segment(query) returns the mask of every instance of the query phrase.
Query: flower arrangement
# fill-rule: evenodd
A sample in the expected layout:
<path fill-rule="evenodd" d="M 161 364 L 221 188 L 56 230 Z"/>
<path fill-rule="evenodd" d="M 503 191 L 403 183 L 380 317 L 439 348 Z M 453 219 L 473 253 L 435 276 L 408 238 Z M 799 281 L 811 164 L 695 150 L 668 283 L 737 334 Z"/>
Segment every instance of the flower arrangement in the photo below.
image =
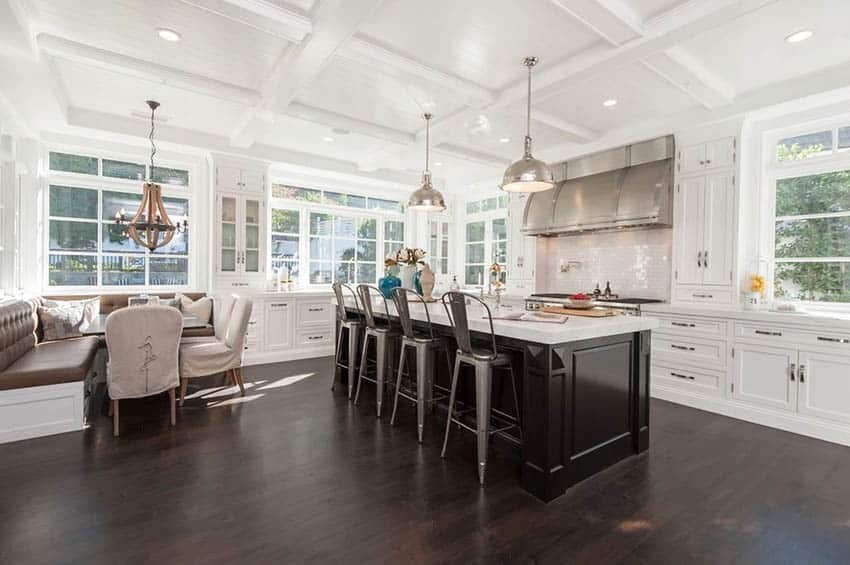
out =
<path fill-rule="evenodd" d="M 492 281 L 492 285 L 497 291 L 501 288 L 503 284 L 500 279 L 500 275 L 502 271 L 502 266 L 498 263 L 494 262 L 490 267 L 490 277 Z"/>
<path fill-rule="evenodd" d="M 414 266 L 418 264 L 422 264 L 427 252 L 420 248 L 403 248 L 398 250 L 395 254 L 389 254 L 385 260 L 385 266 L 389 267 L 401 264 L 410 266 Z"/>
<path fill-rule="evenodd" d="M 750 284 L 750 292 L 759 294 L 761 298 L 764 298 L 766 289 L 766 283 L 765 278 L 761 275 L 757 274 L 753 274 L 749 276 Z"/>

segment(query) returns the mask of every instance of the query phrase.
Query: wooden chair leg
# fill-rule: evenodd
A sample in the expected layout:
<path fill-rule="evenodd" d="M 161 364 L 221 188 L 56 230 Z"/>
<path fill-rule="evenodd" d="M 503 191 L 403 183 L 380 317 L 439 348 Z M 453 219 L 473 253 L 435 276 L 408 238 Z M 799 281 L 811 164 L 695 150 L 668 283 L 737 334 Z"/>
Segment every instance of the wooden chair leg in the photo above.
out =
<path fill-rule="evenodd" d="M 188 378 L 181 378 L 180 395 L 180 399 L 179 404 L 181 407 L 184 406 L 185 398 L 187 390 L 188 382 Z"/>
<path fill-rule="evenodd" d="M 237 382 L 235 372 L 233 369 L 229 369 L 226 373 L 227 374 L 228 384 L 231 386 L 236 386 Z"/>
<path fill-rule="evenodd" d="M 172 427 L 176 425 L 176 387 L 169 389 L 170 409 L 170 424 Z"/>
<path fill-rule="evenodd" d="M 113 420 L 113 436 L 118 438 L 119 434 L 119 402 L 116 398 L 111 401 L 111 408 Z"/>
<path fill-rule="evenodd" d="M 233 370 L 235 376 L 239 387 L 240 388 L 241 396 L 245 396 L 245 391 L 244 384 L 241 367 L 240 367 Z"/>

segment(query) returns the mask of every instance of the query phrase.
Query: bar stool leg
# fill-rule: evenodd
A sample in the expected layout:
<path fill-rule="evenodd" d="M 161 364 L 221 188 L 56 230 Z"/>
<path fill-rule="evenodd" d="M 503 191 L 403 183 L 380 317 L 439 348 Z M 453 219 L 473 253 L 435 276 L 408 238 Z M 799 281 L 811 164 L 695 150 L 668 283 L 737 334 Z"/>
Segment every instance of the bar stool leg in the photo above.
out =
<path fill-rule="evenodd" d="M 349 357 L 347 371 L 348 369 L 348 398 L 351 399 L 353 393 L 355 377 L 355 368 L 357 365 L 357 348 L 359 336 L 359 326 L 352 326 L 348 328 L 348 347 Z"/>
<path fill-rule="evenodd" d="M 335 356 L 335 363 L 334 368 L 332 385 L 331 390 L 334 391 L 337 379 L 336 377 L 339 366 L 341 349 L 342 341 L 343 327 L 341 323 L 337 335 L 336 349 Z M 350 365 L 350 358 L 349 360 L 349 367 Z"/>
<path fill-rule="evenodd" d="M 402 343 L 398 369 L 397 374 L 396 387 L 394 397 L 393 411 L 391 416 L 390 425 L 394 426 L 397 410 L 399 395 L 406 355 L 407 346 Z"/>
<path fill-rule="evenodd" d="M 423 442 L 425 416 L 427 405 L 431 402 L 433 375 L 432 351 L 427 347 L 416 347 L 416 368 L 417 390 L 417 411 L 418 443 Z"/>
<path fill-rule="evenodd" d="M 354 400 L 354 404 L 357 405 L 359 401 L 359 397 L 364 376 L 367 366 L 368 359 L 367 358 L 367 352 L 369 337 L 368 333 L 364 335 L 362 352 L 360 359 L 360 366 L 358 382 Z"/>
<path fill-rule="evenodd" d="M 387 361 L 386 352 L 387 354 L 387 345 L 385 336 L 378 336 L 376 339 L 376 355 L 377 365 L 376 388 L 376 395 L 377 417 L 380 418 L 382 414 L 382 408 L 385 384 L 385 376 Z"/>
<path fill-rule="evenodd" d="M 480 484 L 484 485 L 487 460 L 487 454 L 489 439 L 489 427 L 491 407 L 491 398 L 490 400 L 492 371 L 491 367 L 487 364 L 482 364 L 476 363 L 475 367 L 476 389 L 476 410 L 478 465 L 478 472 Z"/>
<path fill-rule="evenodd" d="M 448 438 L 452 422 L 453 411 L 455 400 L 457 384 L 461 360 L 460 357 L 456 357 L 455 362 L 452 380 L 447 420 L 443 445 L 441 453 L 441 458 L 445 458 Z"/>

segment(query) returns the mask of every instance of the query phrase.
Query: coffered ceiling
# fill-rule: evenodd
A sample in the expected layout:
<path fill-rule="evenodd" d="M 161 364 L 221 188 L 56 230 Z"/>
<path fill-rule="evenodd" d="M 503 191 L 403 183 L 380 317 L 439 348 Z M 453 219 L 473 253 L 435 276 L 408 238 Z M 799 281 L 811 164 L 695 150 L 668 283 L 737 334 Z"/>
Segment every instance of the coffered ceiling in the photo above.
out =
<path fill-rule="evenodd" d="M 81 133 L 99 136 L 145 137 L 145 99 L 155 98 L 162 103 L 160 137 L 163 142 L 413 184 L 423 160 L 424 111 L 433 112 L 434 176 L 449 190 L 463 190 L 473 183 L 494 183 L 506 164 L 520 155 L 525 124 L 525 76 L 521 58 L 534 54 L 542 60 L 535 72 L 533 130 L 537 155 L 552 160 L 749 111 L 758 106 L 845 87 L 850 69 L 850 2 L 839 0 L 263 0 L 0 0 L 0 118 L 5 128 L 18 127 L 28 135 Z M 800 29 L 811 29 L 815 35 L 804 43 L 788 44 L 784 37 Z M 181 41 L 167 42 L 156 34 L 161 27 L 178 32 Z"/>

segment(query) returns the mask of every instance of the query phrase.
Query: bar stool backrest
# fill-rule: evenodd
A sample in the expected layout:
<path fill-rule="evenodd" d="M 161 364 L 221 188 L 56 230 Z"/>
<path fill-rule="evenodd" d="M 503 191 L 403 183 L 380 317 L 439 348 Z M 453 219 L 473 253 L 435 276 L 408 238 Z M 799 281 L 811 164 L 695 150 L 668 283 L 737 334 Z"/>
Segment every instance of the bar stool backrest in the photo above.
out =
<path fill-rule="evenodd" d="M 366 320 L 367 327 L 373 329 L 383 329 L 391 326 L 388 304 L 389 301 L 385 299 L 383 301 L 386 318 L 386 323 L 379 323 L 374 315 L 373 296 L 383 298 L 383 294 L 377 287 L 365 284 L 359 284 L 357 289 L 362 307 L 362 311 Z"/>
<path fill-rule="evenodd" d="M 427 304 L 421 295 L 411 290 L 399 287 L 393 289 L 392 296 L 401 325 L 404 336 L 411 339 L 434 339 L 434 334 L 428 309 Z M 409 300 L 419 301 L 423 306 L 425 310 L 428 330 L 427 334 L 417 334 L 410 313 Z"/>
<path fill-rule="evenodd" d="M 343 289 L 347 290 L 351 295 L 354 301 L 354 307 L 357 312 L 360 312 L 360 308 L 355 290 L 349 285 L 338 282 L 334 282 L 332 286 L 336 299 L 337 319 L 341 321 L 347 321 L 354 318 L 348 312 L 345 307 L 345 293 Z"/>
<path fill-rule="evenodd" d="M 474 352 L 468 318 L 467 300 L 474 300 L 482 306 L 487 315 L 490 329 L 492 353 L 485 353 L 484 358 L 496 358 L 497 350 L 492 317 L 489 307 L 481 300 L 474 296 L 455 291 L 450 291 L 443 294 L 441 299 L 454 332 L 456 341 L 461 352 L 468 355 L 476 354 L 480 359 L 481 351 Z"/>

